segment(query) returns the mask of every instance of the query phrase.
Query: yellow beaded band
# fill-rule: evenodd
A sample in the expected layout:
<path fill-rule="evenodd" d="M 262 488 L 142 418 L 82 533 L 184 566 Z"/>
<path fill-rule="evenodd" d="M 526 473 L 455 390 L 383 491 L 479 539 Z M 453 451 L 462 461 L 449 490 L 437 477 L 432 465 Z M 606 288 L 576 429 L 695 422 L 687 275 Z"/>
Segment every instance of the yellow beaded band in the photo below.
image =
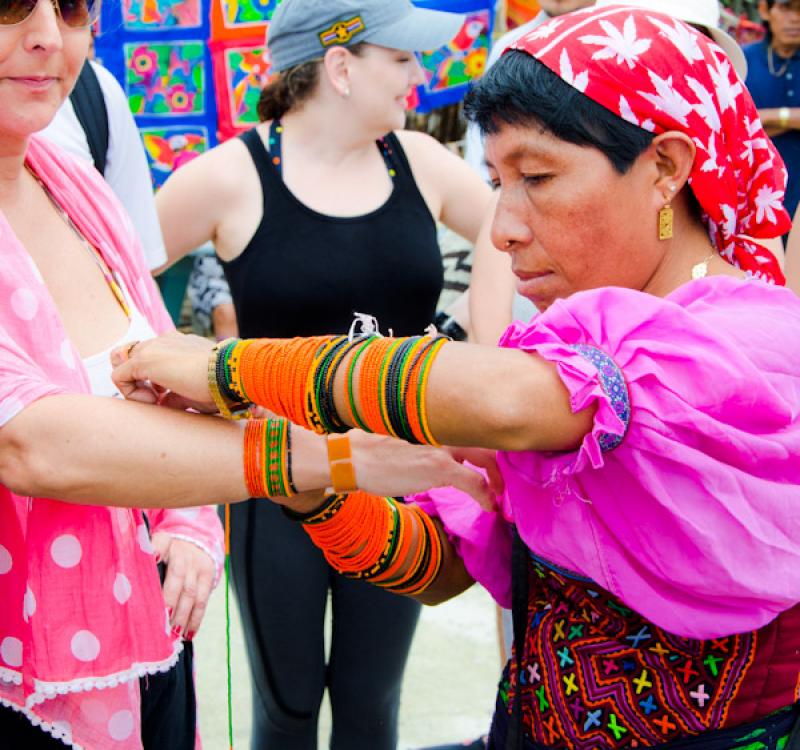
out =
<path fill-rule="evenodd" d="M 208 386 L 213 400 L 221 416 L 232 420 L 249 418 L 251 403 L 247 401 L 228 398 L 222 393 L 222 387 L 230 381 L 225 369 L 228 365 L 227 353 L 232 349 L 239 346 L 241 342 L 234 338 L 230 338 L 216 344 L 211 351 L 208 363 Z"/>

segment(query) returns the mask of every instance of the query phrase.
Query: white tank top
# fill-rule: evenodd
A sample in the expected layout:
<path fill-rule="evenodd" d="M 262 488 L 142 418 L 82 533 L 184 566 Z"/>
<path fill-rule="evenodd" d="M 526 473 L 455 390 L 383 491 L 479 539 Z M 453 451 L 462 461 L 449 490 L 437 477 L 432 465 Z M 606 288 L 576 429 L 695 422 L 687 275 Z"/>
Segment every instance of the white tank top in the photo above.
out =
<path fill-rule="evenodd" d="M 155 338 L 157 334 L 148 321 L 132 302 L 127 290 L 120 280 L 120 287 L 129 307 L 131 318 L 128 330 L 118 341 L 103 351 L 82 359 L 87 372 L 91 389 L 92 395 L 120 398 L 122 397 L 111 378 L 112 370 L 110 355 L 112 350 L 127 343 Z"/>

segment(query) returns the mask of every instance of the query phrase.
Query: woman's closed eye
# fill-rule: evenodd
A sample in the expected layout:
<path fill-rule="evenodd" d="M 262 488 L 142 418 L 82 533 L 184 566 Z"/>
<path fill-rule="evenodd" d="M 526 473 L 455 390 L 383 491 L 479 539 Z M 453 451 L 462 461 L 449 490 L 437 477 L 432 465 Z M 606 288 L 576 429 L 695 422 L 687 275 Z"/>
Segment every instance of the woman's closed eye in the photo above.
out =
<path fill-rule="evenodd" d="M 553 175 L 546 173 L 536 173 L 534 174 L 523 174 L 522 178 L 527 185 L 538 185 L 543 183 L 550 179 Z"/>

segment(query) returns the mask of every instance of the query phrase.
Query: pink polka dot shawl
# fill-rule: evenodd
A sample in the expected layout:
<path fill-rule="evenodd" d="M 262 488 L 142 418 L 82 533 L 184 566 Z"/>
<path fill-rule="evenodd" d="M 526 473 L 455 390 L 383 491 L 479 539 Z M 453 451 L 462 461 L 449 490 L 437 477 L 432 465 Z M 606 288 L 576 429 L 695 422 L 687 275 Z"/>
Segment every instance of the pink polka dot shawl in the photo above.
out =
<path fill-rule="evenodd" d="M 171 634 L 145 519 L 141 510 L 80 506 L 43 498 L 21 497 L 0 484 L 0 600 L 4 610 L 0 623 L 0 704 L 23 712 L 32 722 L 73 748 L 141 749 L 139 676 L 168 670 L 175 662 L 183 644 Z M 0 428 L 35 401 L 56 394 L 89 392 L 89 382 L 79 356 L 68 338 L 40 274 L 4 217 L 0 215 L 0 297 L 7 302 L 0 307 Z M 33 138 L 29 146 L 28 163 L 107 262 L 120 275 L 136 306 L 159 332 L 172 326 L 149 274 L 129 219 L 94 169 L 70 158 L 43 140 Z M 211 555 L 220 570 L 222 560 L 221 527 L 213 509 L 148 512 L 150 527 L 192 541 Z"/>
<path fill-rule="evenodd" d="M 689 183 L 703 210 L 712 242 L 726 260 L 755 276 L 783 284 L 785 279 L 774 255 L 750 238 L 771 238 L 787 233 L 792 223 L 783 205 L 787 175 L 782 159 L 764 131 L 754 103 L 723 51 L 704 35 L 672 17 L 639 9 L 612 7 L 582 11 L 555 18 L 524 36 L 511 47 L 532 55 L 576 89 L 623 119 L 656 134 L 676 129 L 690 136 L 698 149 Z"/>

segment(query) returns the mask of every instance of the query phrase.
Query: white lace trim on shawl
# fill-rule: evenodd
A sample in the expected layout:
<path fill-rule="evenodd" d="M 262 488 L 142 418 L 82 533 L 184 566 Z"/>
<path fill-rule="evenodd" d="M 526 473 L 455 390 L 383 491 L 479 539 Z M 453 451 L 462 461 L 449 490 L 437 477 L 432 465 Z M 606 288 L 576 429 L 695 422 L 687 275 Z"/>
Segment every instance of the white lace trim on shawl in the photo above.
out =
<path fill-rule="evenodd" d="M 20 706 L 0 695 L 0 704 L 24 715 L 30 722 L 74 750 L 90 750 L 73 742 L 70 729 L 61 726 L 59 722 L 49 723 L 44 721 L 34 712 L 33 707 L 62 695 L 112 688 L 131 680 L 168 671 L 175 666 L 184 647 L 183 641 L 178 640 L 173 643 L 173 653 L 167 660 L 133 665 L 128 669 L 103 677 L 90 677 L 61 682 L 46 682 L 34 680 L 35 691 L 26 699 L 26 706 Z M 0 668 L 0 681 L 17 685 L 22 685 L 22 675 L 14 670 Z"/>

